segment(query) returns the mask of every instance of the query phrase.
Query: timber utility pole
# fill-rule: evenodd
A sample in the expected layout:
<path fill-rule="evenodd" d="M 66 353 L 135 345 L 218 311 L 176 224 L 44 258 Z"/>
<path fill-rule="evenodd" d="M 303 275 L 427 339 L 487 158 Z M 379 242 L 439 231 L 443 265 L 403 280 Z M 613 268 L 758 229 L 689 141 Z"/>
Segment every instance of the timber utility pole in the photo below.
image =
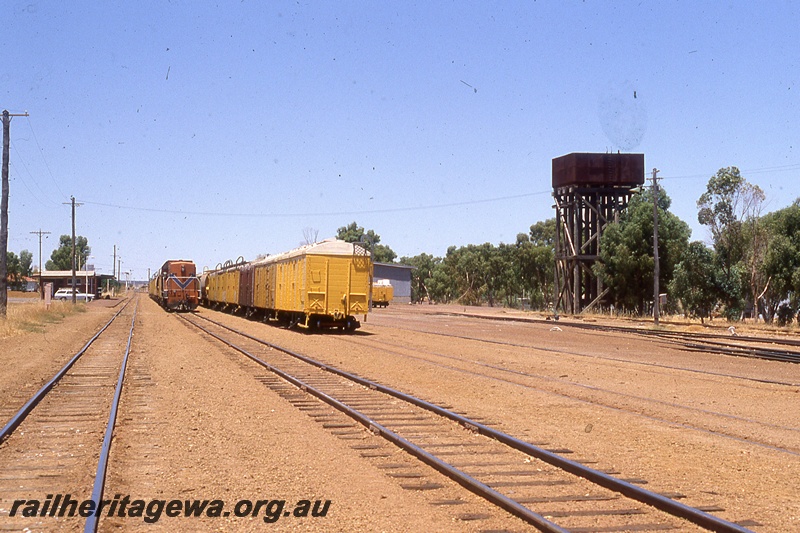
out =
<path fill-rule="evenodd" d="M 77 289 L 76 266 L 76 241 L 75 218 L 75 207 L 83 205 L 82 203 L 76 203 L 74 196 L 70 196 L 72 202 L 64 204 L 71 205 L 72 235 L 72 244 L 71 259 L 72 275 L 71 279 L 72 285 L 72 303 L 76 305 L 77 299 Z"/>
<path fill-rule="evenodd" d="M 28 116 L 28 113 L 16 114 L 11 114 L 5 109 L 2 114 L 3 128 L 2 175 L 2 198 L 0 201 L 0 318 L 5 318 L 7 309 L 7 279 L 8 275 L 7 264 L 8 228 L 9 174 L 9 169 L 10 123 L 11 117 L 18 116 Z"/>
<path fill-rule="evenodd" d="M 42 239 L 43 235 L 48 235 L 52 232 L 46 231 L 42 231 L 41 229 L 37 231 L 28 232 L 32 234 L 38 235 L 39 239 L 39 288 L 40 298 L 44 299 L 44 287 L 42 281 L 42 273 L 43 269 L 42 258 Z"/>
<path fill-rule="evenodd" d="M 653 309 L 655 326 L 659 326 L 660 304 L 660 291 L 659 286 L 660 268 L 658 248 L 658 180 L 661 179 L 657 177 L 658 169 L 653 168 L 651 177 L 653 194 L 654 231 L 653 235 L 654 259 L 654 305 Z"/>

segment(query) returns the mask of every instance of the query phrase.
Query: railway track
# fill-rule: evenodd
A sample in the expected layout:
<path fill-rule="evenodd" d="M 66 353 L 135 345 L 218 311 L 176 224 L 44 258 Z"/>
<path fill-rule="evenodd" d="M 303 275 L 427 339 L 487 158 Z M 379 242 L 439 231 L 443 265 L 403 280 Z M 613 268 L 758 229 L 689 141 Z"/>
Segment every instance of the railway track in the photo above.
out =
<path fill-rule="evenodd" d="M 785 362 L 800 363 L 800 340 L 779 338 L 698 332 L 683 332 L 660 329 L 646 329 L 635 327 L 615 326 L 581 322 L 570 322 L 558 321 L 558 327 L 639 335 L 662 340 L 680 346 L 685 350 L 707 352 L 733 356 L 758 358 Z M 553 325 L 557 322 L 541 319 L 517 317 L 502 317 L 471 313 L 445 313 L 450 315 L 487 320 L 535 323 Z M 788 348 L 778 348 L 783 346 Z"/>
<path fill-rule="evenodd" d="M 425 352 L 397 343 L 361 337 L 344 339 L 348 343 L 383 352 L 396 357 L 411 359 L 429 364 L 436 368 L 476 376 L 495 382 L 510 384 L 532 390 L 543 391 L 563 398 L 605 407 L 615 411 L 624 411 L 636 417 L 641 417 L 692 430 L 767 448 L 771 450 L 796 456 L 800 455 L 800 448 L 787 446 L 785 440 L 787 435 L 800 431 L 795 427 L 765 423 L 759 420 L 717 411 L 679 404 L 674 401 L 665 401 L 643 395 L 547 376 L 512 367 L 436 352 Z M 746 431 L 738 432 L 730 427 L 731 422 L 744 427 Z M 663 408 L 672 411 L 678 411 L 679 415 L 668 416 L 662 413 Z M 626 405 L 632 399 L 638 407 L 631 409 Z M 612 398 L 604 400 L 597 397 L 598 392 Z M 480 342 L 492 342 L 481 338 L 466 338 Z M 533 350 L 542 350 L 531 346 L 525 346 Z M 768 432 L 772 435 L 769 439 L 764 432 Z"/>
<path fill-rule="evenodd" d="M 792 387 L 800 387 L 800 382 L 784 380 L 760 378 L 759 377 L 708 370 L 702 370 L 684 366 L 680 367 L 662 363 L 657 360 L 647 361 L 634 361 L 622 358 L 598 355 L 594 353 L 579 352 L 562 348 L 550 348 L 531 343 L 514 342 L 498 338 L 468 334 L 447 333 L 428 325 L 416 324 L 412 327 L 403 327 L 396 324 L 387 325 L 386 324 L 371 324 L 378 327 L 398 329 L 439 336 L 511 347 L 531 349 L 539 351 L 573 355 L 579 357 L 590 357 L 594 359 L 630 363 L 655 368 L 662 368 L 672 370 L 679 370 L 700 375 L 716 376 L 746 381 Z M 498 322 L 512 322 L 524 325 L 532 323 L 544 323 L 540 320 L 497 318 Z M 465 316 L 452 313 L 444 313 L 439 316 Z M 543 322 L 553 329 L 561 326 L 552 326 L 553 322 Z M 757 338 L 763 342 L 771 342 L 772 339 Z M 480 316 L 483 319 L 490 320 L 494 317 Z M 616 332 L 620 334 L 620 338 L 625 338 L 621 332 Z M 465 318 L 476 318 L 470 315 Z"/>
<path fill-rule="evenodd" d="M 0 489 L 6 501 L 28 500 L 14 509 L 0 509 L 0 530 L 23 531 L 40 531 L 84 528 L 88 532 L 96 531 L 98 522 L 90 506 L 82 507 L 84 500 L 102 501 L 106 469 L 136 316 L 138 302 L 128 301 L 68 363 L 12 416 L 0 432 Z"/>
<path fill-rule="evenodd" d="M 421 490 L 436 489 L 436 483 L 427 480 L 424 473 L 389 459 L 392 454 L 381 452 L 382 445 L 369 438 L 364 429 L 401 448 L 424 463 L 495 505 L 543 531 L 702 530 L 743 532 L 753 521 L 734 523 L 709 513 L 724 513 L 724 509 L 714 506 L 699 508 L 680 503 L 681 494 L 661 494 L 641 488 L 647 480 L 624 479 L 617 473 L 592 468 L 588 459 L 570 458 L 571 450 L 548 449 L 547 443 L 531 444 L 493 429 L 489 423 L 468 418 L 443 406 L 436 405 L 315 361 L 196 314 L 184 320 L 269 370 L 272 375 L 261 378 L 263 382 L 336 435 L 353 441 L 352 447 L 373 460 L 391 477 L 399 479 L 404 486 Z M 441 505 L 456 505 L 459 501 L 444 501 Z M 342 413 L 351 420 L 343 420 Z"/>

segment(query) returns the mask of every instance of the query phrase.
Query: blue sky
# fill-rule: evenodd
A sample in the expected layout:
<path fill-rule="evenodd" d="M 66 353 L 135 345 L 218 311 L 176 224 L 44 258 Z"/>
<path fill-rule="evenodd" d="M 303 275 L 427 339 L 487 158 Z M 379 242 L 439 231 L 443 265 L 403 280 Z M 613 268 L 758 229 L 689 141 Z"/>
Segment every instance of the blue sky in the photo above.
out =
<path fill-rule="evenodd" d="M 42 248 L 46 260 L 70 225 L 69 196 L 77 198 L 77 233 L 88 237 L 98 270 L 111 272 L 113 245 L 117 245 L 124 270 L 141 280 L 168 258 L 188 258 L 207 268 L 230 259 L 283 252 L 302 243 L 304 228 L 313 228 L 324 239 L 351 221 L 376 232 L 400 256 L 427 253 L 442 257 L 450 245 L 510 242 L 537 221 L 552 217 L 551 159 L 572 152 L 644 152 L 646 170 L 658 167 L 674 213 L 693 227 L 693 239 L 707 240 L 707 231 L 696 222 L 696 203 L 708 180 L 721 167 L 736 166 L 767 194 L 766 212 L 782 208 L 800 196 L 800 41 L 797 37 L 800 3 L 792 2 L 406 2 L 149 1 L 127 2 L 9 0 L 2 7 L 0 108 L 31 114 L 11 121 L 9 251 L 31 250 L 38 264 L 38 238 L 30 231 L 52 231 Z"/>

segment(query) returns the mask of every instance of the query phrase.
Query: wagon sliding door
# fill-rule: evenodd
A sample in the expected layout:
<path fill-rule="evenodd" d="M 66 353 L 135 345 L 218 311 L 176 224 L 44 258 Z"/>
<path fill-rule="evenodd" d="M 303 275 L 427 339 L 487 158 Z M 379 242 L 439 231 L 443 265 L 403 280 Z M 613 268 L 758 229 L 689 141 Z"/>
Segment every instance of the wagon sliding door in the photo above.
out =
<path fill-rule="evenodd" d="M 327 256 L 317 255 L 308 255 L 307 260 L 306 285 L 307 289 L 306 298 L 306 312 L 310 314 L 332 314 L 332 309 L 328 310 L 328 300 L 331 258 Z"/>
<path fill-rule="evenodd" d="M 238 305 L 242 308 L 251 308 L 254 304 L 254 283 L 255 285 L 254 274 L 255 269 L 251 263 L 240 268 L 240 278 L 238 300 Z"/>

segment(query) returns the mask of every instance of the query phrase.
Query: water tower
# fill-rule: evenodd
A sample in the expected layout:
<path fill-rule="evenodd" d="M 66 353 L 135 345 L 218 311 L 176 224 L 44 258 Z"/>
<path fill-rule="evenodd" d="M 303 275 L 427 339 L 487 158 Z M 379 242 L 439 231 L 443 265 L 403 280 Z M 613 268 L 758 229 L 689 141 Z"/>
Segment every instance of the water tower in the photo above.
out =
<path fill-rule="evenodd" d="M 572 153 L 553 159 L 552 164 L 552 181 L 556 212 L 555 271 L 555 313 L 577 314 L 592 307 L 601 301 L 608 291 L 592 270 L 592 266 L 599 260 L 600 238 L 608 224 L 617 220 L 620 214 L 627 206 L 634 188 L 644 184 L 644 154 L 582 153 Z"/>

